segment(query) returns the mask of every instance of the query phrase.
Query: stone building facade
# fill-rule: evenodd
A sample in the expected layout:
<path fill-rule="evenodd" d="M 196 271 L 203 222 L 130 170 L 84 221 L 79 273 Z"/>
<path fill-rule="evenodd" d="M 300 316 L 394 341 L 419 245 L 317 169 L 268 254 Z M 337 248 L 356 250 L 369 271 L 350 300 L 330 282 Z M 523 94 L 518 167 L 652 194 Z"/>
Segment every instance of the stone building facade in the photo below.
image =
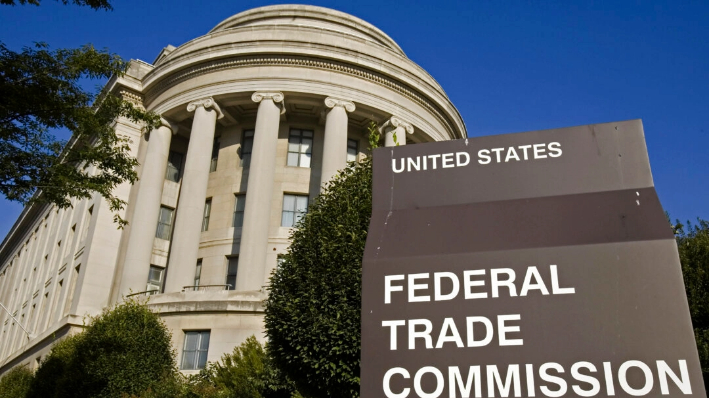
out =
<path fill-rule="evenodd" d="M 128 202 L 124 216 L 131 224 L 118 231 L 106 202 L 99 197 L 75 202 L 72 208 L 61 210 L 49 205 L 27 206 L 0 247 L 0 302 L 7 310 L 0 309 L 0 374 L 20 363 L 36 366 L 56 339 L 81 330 L 85 315 L 93 315 L 133 294 L 150 295 L 149 306 L 160 314 L 172 332 L 180 368 L 186 371 L 197 369 L 207 360 L 214 361 L 253 334 L 263 340 L 263 301 L 269 276 L 288 246 L 291 228 L 323 186 L 346 162 L 360 159 L 367 151 L 366 125 L 372 120 L 379 124 L 387 146 L 466 138 L 464 121 L 437 82 L 404 54 L 395 42 L 375 26 L 350 15 L 321 7 L 285 5 L 252 9 L 226 19 L 208 33 L 178 47 L 166 46 L 152 64 L 132 60 L 128 74 L 110 81 L 109 88 L 163 116 L 162 126 L 146 135 L 128 120 L 116 120 L 115 129 L 132 140 L 132 151 L 140 163 L 138 184 L 118 187 L 117 195 Z"/>

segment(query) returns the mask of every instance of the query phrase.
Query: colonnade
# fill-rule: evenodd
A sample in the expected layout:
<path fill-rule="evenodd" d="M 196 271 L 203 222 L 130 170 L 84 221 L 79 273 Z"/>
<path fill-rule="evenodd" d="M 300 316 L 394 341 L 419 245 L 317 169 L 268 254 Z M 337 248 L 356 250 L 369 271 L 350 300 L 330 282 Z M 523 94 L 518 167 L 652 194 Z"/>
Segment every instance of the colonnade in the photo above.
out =
<path fill-rule="evenodd" d="M 285 98 L 282 92 L 255 92 L 251 97 L 258 105 L 248 181 L 239 255 L 239 268 L 235 290 L 260 290 L 264 281 L 271 205 L 273 196 L 273 185 L 276 169 L 276 153 L 281 113 L 285 112 Z M 186 109 L 194 114 L 190 139 L 185 161 L 164 287 L 165 293 L 178 292 L 194 283 L 194 274 L 197 261 L 212 149 L 217 120 L 224 116 L 216 100 L 210 97 L 190 102 Z M 142 169 L 121 278 L 120 293 L 145 291 L 148 271 L 159 213 L 172 135 L 177 133 L 177 126 L 163 118 L 162 125 L 149 134 L 147 153 Z M 352 101 L 328 96 L 323 103 L 328 109 L 325 122 L 321 179 L 321 186 L 331 179 L 338 171 L 346 166 L 348 115 L 357 108 Z M 392 117 L 380 126 L 387 146 L 406 145 L 405 134 L 413 134 L 413 126 L 397 117 Z"/>

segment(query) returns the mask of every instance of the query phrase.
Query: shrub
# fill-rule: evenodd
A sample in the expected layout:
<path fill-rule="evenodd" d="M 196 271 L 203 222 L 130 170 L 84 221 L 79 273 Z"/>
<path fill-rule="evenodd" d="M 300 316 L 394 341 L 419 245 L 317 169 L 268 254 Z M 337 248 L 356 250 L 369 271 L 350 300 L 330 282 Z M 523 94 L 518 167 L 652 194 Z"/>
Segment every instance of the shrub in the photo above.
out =
<path fill-rule="evenodd" d="M 63 340 L 54 346 L 50 353 L 40 365 L 28 397 L 100 397 L 113 398 L 142 394 L 149 390 L 162 390 L 171 385 L 177 374 L 169 332 L 158 316 L 138 301 L 127 301 L 91 319 L 89 325 L 83 332 Z"/>
<path fill-rule="evenodd" d="M 25 366 L 16 366 L 5 374 L 0 380 L 0 397 L 7 398 L 25 398 L 34 377 L 32 372 Z"/>
<path fill-rule="evenodd" d="M 371 212 L 372 192 L 371 188 L 372 166 L 370 158 L 359 164 L 351 164 L 333 179 L 311 206 L 292 234 L 292 242 L 284 260 L 271 277 L 265 312 L 265 322 L 270 352 L 276 364 L 296 385 L 298 390 L 309 396 L 318 397 L 354 397 L 359 396 L 360 350 L 361 265 Z"/>

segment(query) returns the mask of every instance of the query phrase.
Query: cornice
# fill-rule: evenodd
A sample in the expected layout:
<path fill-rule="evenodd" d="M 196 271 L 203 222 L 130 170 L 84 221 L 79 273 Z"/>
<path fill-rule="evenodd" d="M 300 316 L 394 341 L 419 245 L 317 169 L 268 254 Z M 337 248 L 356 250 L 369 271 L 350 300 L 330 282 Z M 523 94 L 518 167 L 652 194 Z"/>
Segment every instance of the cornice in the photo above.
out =
<path fill-rule="evenodd" d="M 182 82 L 210 73 L 243 67 L 266 66 L 287 66 L 326 70 L 355 76 L 389 88 L 405 96 L 426 109 L 455 136 L 465 132 L 455 129 L 456 123 L 452 121 L 443 109 L 411 88 L 387 76 L 362 68 L 325 59 L 317 59 L 285 55 L 283 56 L 253 56 L 224 58 L 203 63 L 181 70 L 163 79 L 150 87 L 146 95 L 146 103 L 150 104 L 153 100 L 168 89 Z"/>

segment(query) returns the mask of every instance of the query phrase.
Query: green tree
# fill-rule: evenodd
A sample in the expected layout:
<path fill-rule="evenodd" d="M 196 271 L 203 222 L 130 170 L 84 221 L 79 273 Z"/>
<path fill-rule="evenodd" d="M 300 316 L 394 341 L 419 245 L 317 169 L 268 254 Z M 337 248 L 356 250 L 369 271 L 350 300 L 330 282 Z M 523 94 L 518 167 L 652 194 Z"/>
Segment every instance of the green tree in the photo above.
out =
<path fill-rule="evenodd" d="M 25 366 L 17 366 L 6 373 L 0 380 L 0 397 L 7 398 L 25 398 L 33 379 L 33 373 Z"/>
<path fill-rule="evenodd" d="M 106 0 L 71 0 L 72 4 L 83 6 L 88 6 L 96 10 L 102 9 L 109 10 L 113 9 L 110 3 Z M 18 4 L 23 5 L 28 4 L 38 6 L 40 5 L 41 0 L 0 0 L 0 4 L 5 5 L 9 5 L 14 6 Z M 66 5 L 70 3 L 70 0 L 59 0 Z"/>
<path fill-rule="evenodd" d="M 26 203 L 30 200 L 55 204 L 63 208 L 71 206 L 71 198 L 90 198 L 97 192 L 106 199 L 120 227 L 126 223 L 116 213 L 126 205 L 124 201 L 112 194 L 114 188 L 126 181 L 133 183 L 138 179 L 135 170 L 138 161 L 130 155 L 129 140 L 116 134 L 111 124 L 121 116 L 145 126 L 146 133 L 159 123 L 159 117 L 108 91 L 93 92 L 85 90 L 82 85 L 84 79 L 104 80 L 122 75 L 129 65 L 119 57 L 104 50 L 100 51 L 89 45 L 76 49 L 51 50 L 44 42 L 23 48 L 21 52 L 12 51 L 0 42 L 0 193 L 10 200 Z M 96 9 L 110 9 L 110 4 L 104 0 L 73 0 L 75 4 L 86 5 Z M 68 142 L 57 139 L 50 131 L 66 128 L 73 134 Z M 39 0 L 19 0 L 20 4 L 39 4 Z M 15 0 L 0 0 L 1 4 L 15 4 Z"/>
<path fill-rule="evenodd" d="M 674 226 L 687 296 L 700 360 L 706 385 L 709 380 L 709 221 L 699 219 L 697 225 L 688 222 L 686 226 L 678 223 Z"/>
<path fill-rule="evenodd" d="M 119 397 L 145 394 L 150 390 L 154 391 L 153 396 L 175 396 L 180 386 L 176 381 L 177 373 L 170 333 L 157 314 L 153 313 L 143 304 L 137 301 L 127 301 L 91 319 L 85 330 L 56 344 L 40 365 L 27 397 Z"/>
<path fill-rule="evenodd" d="M 266 333 L 269 340 L 269 351 L 276 364 L 304 395 L 315 397 L 355 397 L 359 395 L 360 349 L 361 265 L 372 207 L 372 160 L 368 158 L 358 164 L 352 163 L 332 180 L 309 208 L 307 215 L 301 219 L 291 237 L 292 242 L 284 260 L 271 277 L 265 312 Z M 370 124 L 370 144 L 376 144 L 379 138 L 374 124 Z"/>

